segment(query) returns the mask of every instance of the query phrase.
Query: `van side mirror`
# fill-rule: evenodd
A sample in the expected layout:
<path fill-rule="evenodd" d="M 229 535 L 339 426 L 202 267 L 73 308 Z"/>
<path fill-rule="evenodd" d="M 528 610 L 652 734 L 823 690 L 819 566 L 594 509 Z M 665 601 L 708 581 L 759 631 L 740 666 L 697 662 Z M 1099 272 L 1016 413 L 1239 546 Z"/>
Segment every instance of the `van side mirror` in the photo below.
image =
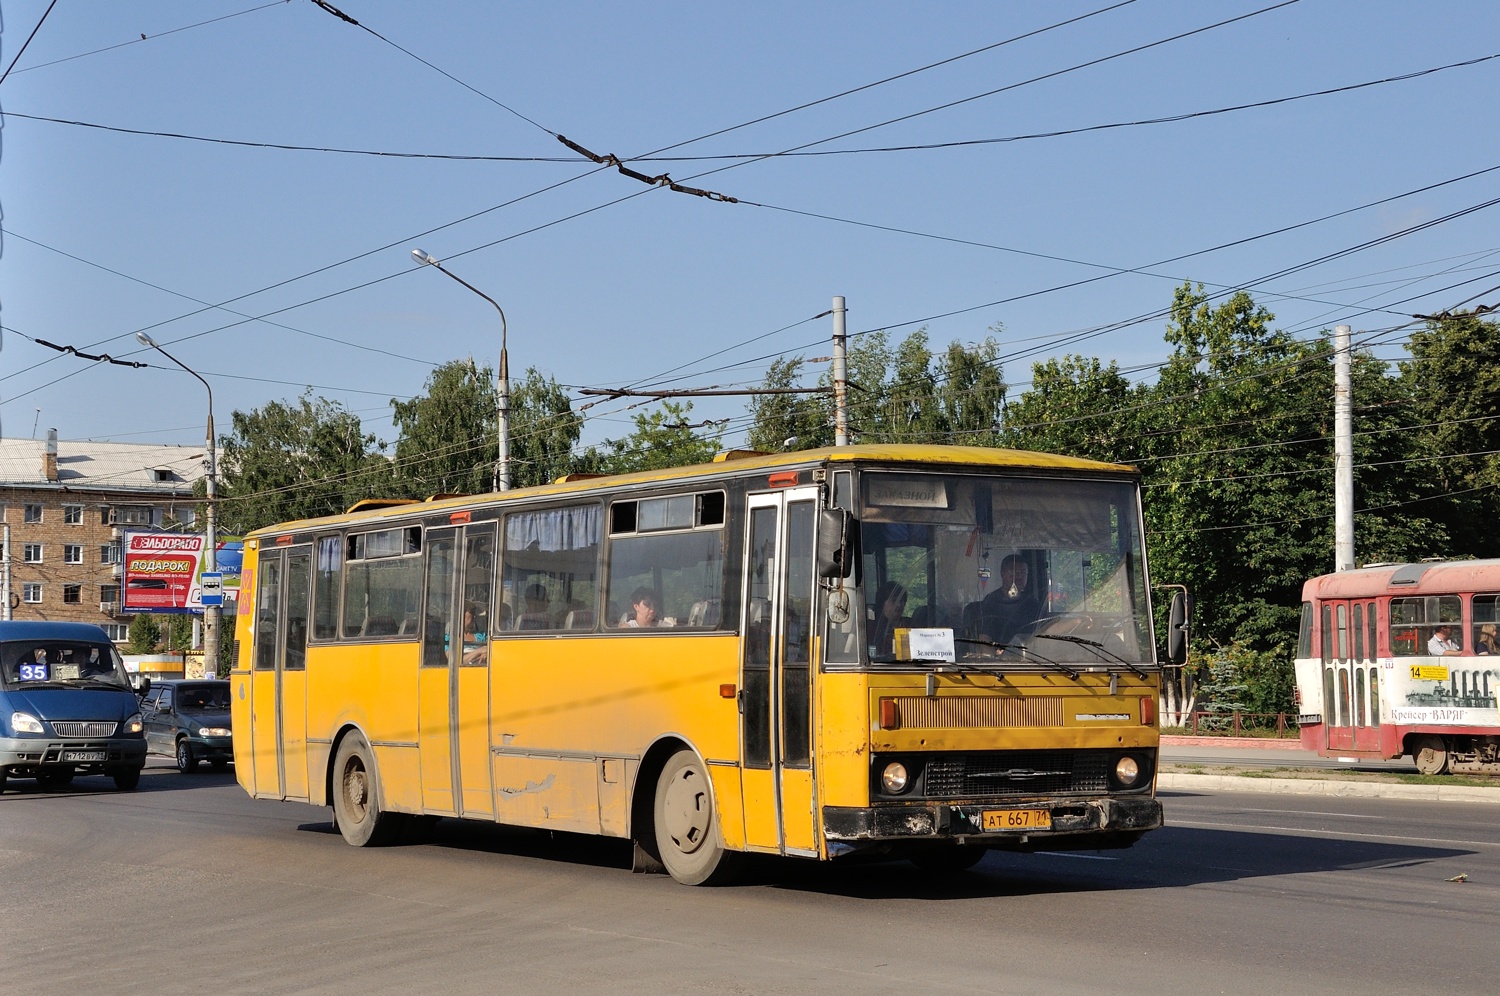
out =
<path fill-rule="evenodd" d="M 1174 591 L 1170 607 L 1167 639 L 1168 653 L 1168 662 L 1175 667 L 1181 667 L 1187 660 L 1190 637 L 1190 623 L 1191 601 L 1185 589 L 1181 588 Z"/>
<path fill-rule="evenodd" d="M 858 558 L 857 539 L 857 521 L 849 511 L 837 508 L 819 510 L 819 523 L 817 559 L 818 576 L 827 580 L 851 576 L 853 565 Z"/>
<path fill-rule="evenodd" d="M 136 690 L 137 695 L 143 698 L 149 692 L 151 685 L 151 679 L 147 676 L 141 676 Z"/>

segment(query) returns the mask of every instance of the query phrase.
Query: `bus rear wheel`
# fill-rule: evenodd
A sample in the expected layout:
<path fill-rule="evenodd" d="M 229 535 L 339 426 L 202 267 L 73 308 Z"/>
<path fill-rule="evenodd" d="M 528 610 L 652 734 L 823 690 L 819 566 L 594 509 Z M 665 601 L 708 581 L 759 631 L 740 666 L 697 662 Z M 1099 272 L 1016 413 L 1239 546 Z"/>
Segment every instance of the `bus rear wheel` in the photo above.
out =
<path fill-rule="evenodd" d="M 361 735 L 351 734 L 342 740 L 335 756 L 333 779 L 333 808 L 336 825 L 346 841 L 353 846 L 378 846 L 388 843 L 398 835 L 400 828 L 399 814 L 382 812 L 379 805 L 379 786 L 372 751 Z"/>
<path fill-rule="evenodd" d="M 1446 742 L 1442 737 L 1428 735 L 1416 738 L 1412 746 L 1412 756 L 1419 773 L 1426 775 L 1439 775 L 1447 771 L 1449 764 L 1449 753 Z"/>
<path fill-rule="evenodd" d="M 683 750 L 672 756 L 667 762 L 656 785 L 654 809 L 655 836 L 661 861 L 673 878 L 686 885 L 705 885 L 722 884 L 732 879 L 739 869 L 741 855 L 729 852 L 724 848 L 715 818 L 711 789 L 705 768 L 692 751 Z"/>

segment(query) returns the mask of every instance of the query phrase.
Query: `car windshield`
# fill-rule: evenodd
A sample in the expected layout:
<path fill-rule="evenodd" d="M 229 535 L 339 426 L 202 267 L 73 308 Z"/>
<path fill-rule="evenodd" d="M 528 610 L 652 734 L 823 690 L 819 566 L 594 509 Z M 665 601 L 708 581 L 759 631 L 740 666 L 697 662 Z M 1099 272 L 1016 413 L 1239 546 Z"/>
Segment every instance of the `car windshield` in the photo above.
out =
<path fill-rule="evenodd" d="M 189 685 L 179 687 L 177 695 L 178 708 L 184 711 L 224 711 L 230 708 L 228 685 Z"/>
<path fill-rule="evenodd" d="M 885 663 L 940 659 L 950 639 L 954 663 L 1004 661 L 1004 665 L 1139 667 L 1153 658 L 1136 487 L 1133 482 L 868 472 L 862 475 L 859 500 L 861 585 L 850 612 L 830 611 L 829 661 Z"/>
<path fill-rule="evenodd" d="M 122 660 L 113 646 L 106 643 L 98 644 L 74 641 L 44 639 L 31 641 L 14 641 L 0 645 L 0 680 L 10 689 L 38 684 L 97 685 L 101 683 L 129 690 L 131 685 Z"/>

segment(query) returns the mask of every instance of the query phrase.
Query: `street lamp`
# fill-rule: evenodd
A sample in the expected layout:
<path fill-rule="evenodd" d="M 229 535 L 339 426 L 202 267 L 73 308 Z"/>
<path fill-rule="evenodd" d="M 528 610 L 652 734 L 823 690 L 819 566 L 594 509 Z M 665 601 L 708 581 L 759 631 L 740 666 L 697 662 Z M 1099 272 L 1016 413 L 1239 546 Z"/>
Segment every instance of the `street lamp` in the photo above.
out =
<path fill-rule="evenodd" d="M 508 370 L 507 337 L 506 319 L 503 310 L 495 300 L 443 267 L 438 260 L 420 249 L 413 249 L 411 255 L 419 265 L 431 265 L 493 305 L 501 317 L 502 335 L 497 382 L 498 452 L 493 481 L 494 491 L 509 491 L 511 484 L 509 442 L 510 381 Z"/>
<path fill-rule="evenodd" d="M 212 390 L 205 379 L 168 352 L 144 332 L 136 332 L 136 338 L 140 343 L 159 352 L 177 366 L 199 380 L 208 392 L 207 439 L 208 468 L 206 486 L 207 500 L 204 569 L 205 573 L 217 573 L 216 549 L 217 545 L 216 518 L 217 472 Z M 218 605 L 204 605 L 204 649 L 205 677 L 216 677 L 218 668 L 219 630 L 222 608 Z"/>

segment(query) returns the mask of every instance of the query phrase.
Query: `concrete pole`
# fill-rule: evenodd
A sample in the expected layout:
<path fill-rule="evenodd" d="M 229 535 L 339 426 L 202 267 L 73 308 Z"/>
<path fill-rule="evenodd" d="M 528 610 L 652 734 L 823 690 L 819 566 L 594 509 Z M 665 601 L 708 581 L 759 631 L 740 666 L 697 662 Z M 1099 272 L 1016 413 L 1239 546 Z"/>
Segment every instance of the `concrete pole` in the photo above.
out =
<path fill-rule="evenodd" d="M 208 453 L 206 495 L 207 499 L 204 562 L 204 572 L 209 573 L 217 572 L 217 526 L 216 522 L 217 480 L 216 445 L 211 387 L 209 390 L 209 408 L 207 425 Z M 222 613 L 222 605 L 206 605 L 204 609 L 204 658 L 205 678 L 217 677 Z"/>
<path fill-rule="evenodd" d="M 832 300 L 833 334 L 833 367 L 835 446 L 849 446 L 847 400 L 847 377 L 846 318 L 845 297 L 836 295 Z"/>
<path fill-rule="evenodd" d="M 1340 324 L 1334 331 L 1334 410 L 1335 439 L 1334 443 L 1335 471 L 1335 571 L 1345 571 L 1355 568 L 1351 398 L 1352 388 L 1350 341 L 1352 327 Z"/>
<path fill-rule="evenodd" d="M 10 527 L 8 523 L 0 524 L 0 530 L 3 530 L 3 537 L 0 541 L 3 545 L 3 559 L 0 559 L 0 598 L 3 598 L 3 620 L 12 621 L 11 592 L 11 556 Z"/>

